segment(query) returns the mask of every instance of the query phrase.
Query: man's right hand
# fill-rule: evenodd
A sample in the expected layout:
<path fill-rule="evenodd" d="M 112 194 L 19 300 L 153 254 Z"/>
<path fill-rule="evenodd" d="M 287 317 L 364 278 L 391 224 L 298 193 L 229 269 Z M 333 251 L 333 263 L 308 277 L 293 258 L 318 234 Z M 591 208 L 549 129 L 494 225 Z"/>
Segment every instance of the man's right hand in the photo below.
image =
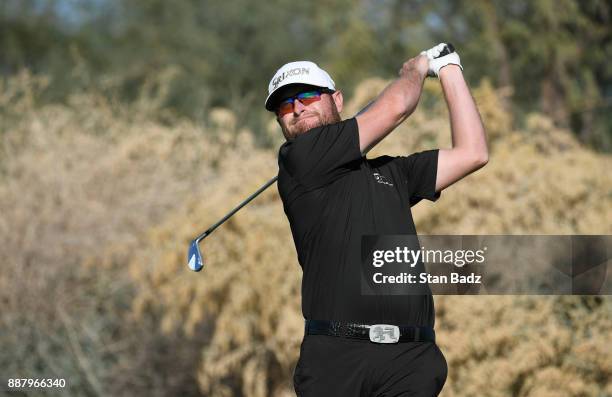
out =
<path fill-rule="evenodd" d="M 409 77 L 415 73 L 423 79 L 427 76 L 429 69 L 429 60 L 426 54 L 424 52 L 419 55 L 415 57 L 410 59 L 404 63 L 399 71 L 399 77 Z"/>

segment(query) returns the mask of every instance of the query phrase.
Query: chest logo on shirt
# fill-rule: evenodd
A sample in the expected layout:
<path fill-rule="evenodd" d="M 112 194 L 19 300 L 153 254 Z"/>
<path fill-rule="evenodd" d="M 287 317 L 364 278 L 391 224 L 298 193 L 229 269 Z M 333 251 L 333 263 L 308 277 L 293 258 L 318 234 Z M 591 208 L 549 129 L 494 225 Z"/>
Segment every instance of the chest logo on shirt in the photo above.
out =
<path fill-rule="evenodd" d="M 373 175 L 375 179 L 378 183 L 383 184 L 390 186 L 393 186 L 393 183 L 386 177 L 377 172 L 376 171 Z"/>

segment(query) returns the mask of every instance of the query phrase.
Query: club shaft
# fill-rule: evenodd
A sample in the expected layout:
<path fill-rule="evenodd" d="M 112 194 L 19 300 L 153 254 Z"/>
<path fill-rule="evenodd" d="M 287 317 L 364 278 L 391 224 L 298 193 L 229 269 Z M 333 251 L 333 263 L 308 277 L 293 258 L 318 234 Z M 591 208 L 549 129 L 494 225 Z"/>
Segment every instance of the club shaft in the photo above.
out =
<path fill-rule="evenodd" d="M 243 207 L 265 190 L 277 180 L 279 176 L 275 176 L 235 208 L 216 223 L 210 227 L 204 232 L 196 238 L 197 243 L 210 234 L 219 226 L 232 216 Z M 359 115 L 367 110 L 374 101 L 370 101 L 362 110 L 358 112 L 355 116 Z"/>
<path fill-rule="evenodd" d="M 278 177 L 279 176 L 275 176 L 246 199 L 216 223 L 210 227 L 204 232 L 199 236 L 196 239 L 198 242 L 210 234 L 219 226 L 232 216 L 256 197 L 265 190 L 271 185 L 277 181 Z"/>

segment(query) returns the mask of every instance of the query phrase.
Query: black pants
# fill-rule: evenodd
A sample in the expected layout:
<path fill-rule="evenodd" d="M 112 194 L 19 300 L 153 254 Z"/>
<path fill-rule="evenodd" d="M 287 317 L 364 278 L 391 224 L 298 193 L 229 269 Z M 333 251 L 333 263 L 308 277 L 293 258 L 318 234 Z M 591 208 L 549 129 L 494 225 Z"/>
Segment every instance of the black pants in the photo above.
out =
<path fill-rule="evenodd" d="M 298 397 L 353 396 L 375 397 L 406 396 L 437 396 L 445 383 L 447 375 L 447 362 L 436 344 L 431 342 L 412 342 L 393 344 L 378 344 L 365 340 L 348 339 L 339 337 L 318 335 L 305 335 L 301 345 L 300 356 L 294 374 L 294 386 Z"/>

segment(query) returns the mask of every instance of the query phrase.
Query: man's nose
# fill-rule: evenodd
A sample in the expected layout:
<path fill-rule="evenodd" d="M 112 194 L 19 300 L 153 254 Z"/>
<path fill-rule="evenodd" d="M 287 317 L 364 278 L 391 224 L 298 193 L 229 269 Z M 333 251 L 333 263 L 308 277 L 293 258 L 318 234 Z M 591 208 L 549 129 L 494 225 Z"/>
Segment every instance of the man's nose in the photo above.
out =
<path fill-rule="evenodd" d="M 302 113 L 304 111 L 305 107 L 306 106 L 297 99 L 295 99 L 293 103 L 293 108 L 294 114 L 298 115 Z"/>

